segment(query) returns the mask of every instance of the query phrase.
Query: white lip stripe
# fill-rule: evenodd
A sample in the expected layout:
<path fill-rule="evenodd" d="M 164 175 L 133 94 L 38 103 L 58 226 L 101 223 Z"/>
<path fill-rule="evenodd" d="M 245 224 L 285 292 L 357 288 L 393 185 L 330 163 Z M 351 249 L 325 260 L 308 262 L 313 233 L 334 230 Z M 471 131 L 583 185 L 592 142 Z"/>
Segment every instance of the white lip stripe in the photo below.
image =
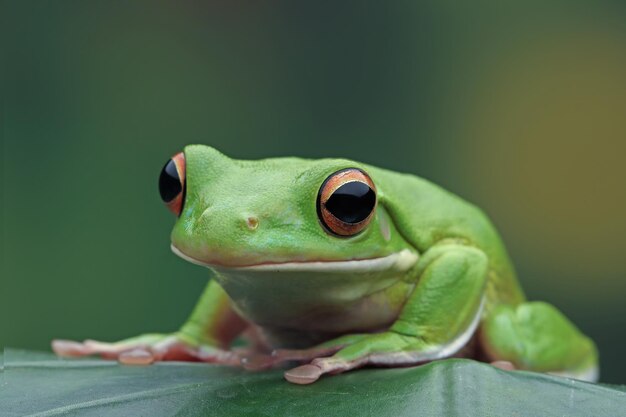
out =
<path fill-rule="evenodd" d="M 209 266 L 209 265 L 189 256 L 185 254 L 177 248 L 172 244 L 171 243 L 170 247 L 173 253 L 185 260 L 194 264 L 202 266 Z"/>
<path fill-rule="evenodd" d="M 172 244 L 171 248 L 174 253 L 184 259 L 192 263 L 203 266 L 218 269 L 223 269 L 243 271 L 262 271 L 269 272 L 273 271 L 288 272 L 304 272 L 308 271 L 317 272 L 368 272 L 390 270 L 405 271 L 411 268 L 418 260 L 418 256 L 415 252 L 405 249 L 387 256 L 378 258 L 371 259 L 339 261 L 286 262 L 288 263 L 265 264 L 236 267 L 232 267 L 217 265 L 213 265 L 191 257 L 185 254 Z"/>

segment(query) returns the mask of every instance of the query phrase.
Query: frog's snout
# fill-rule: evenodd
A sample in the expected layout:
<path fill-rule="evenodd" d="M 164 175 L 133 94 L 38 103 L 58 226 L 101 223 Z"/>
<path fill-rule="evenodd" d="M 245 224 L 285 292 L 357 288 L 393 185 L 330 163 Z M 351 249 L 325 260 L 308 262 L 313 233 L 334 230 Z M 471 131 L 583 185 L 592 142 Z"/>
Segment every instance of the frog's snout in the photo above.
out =
<path fill-rule="evenodd" d="M 248 210 L 233 213 L 230 207 L 225 207 L 213 203 L 206 206 L 195 222 L 195 225 L 206 231 L 211 231 L 222 230 L 226 228 L 229 230 L 242 230 L 245 232 L 252 232 L 257 230 L 260 224 L 260 218 L 264 216 Z"/>

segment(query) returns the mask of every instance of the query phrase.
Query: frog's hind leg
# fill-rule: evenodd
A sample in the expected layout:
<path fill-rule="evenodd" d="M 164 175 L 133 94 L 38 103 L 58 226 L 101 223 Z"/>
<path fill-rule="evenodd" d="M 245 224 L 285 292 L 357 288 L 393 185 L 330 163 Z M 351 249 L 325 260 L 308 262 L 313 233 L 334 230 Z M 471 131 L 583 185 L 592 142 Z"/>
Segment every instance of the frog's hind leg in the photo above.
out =
<path fill-rule="evenodd" d="M 509 361 L 518 369 L 545 372 L 593 382 L 598 380 L 598 368 L 597 351 L 593 342 L 579 331 L 567 318 L 554 307 L 549 304 L 541 302 L 527 302 L 517 306 L 499 305 L 489 312 L 485 318 L 480 330 L 480 343 L 489 361 Z"/>

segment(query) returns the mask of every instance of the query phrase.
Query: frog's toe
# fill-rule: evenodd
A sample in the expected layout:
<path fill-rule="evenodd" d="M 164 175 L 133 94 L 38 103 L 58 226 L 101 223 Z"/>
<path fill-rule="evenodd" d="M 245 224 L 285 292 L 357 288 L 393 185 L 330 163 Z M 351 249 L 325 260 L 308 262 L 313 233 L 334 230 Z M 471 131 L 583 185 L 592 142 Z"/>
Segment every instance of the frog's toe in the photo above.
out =
<path fill-rule="evenodd" d="M 265 370 L 286 362 L 308 362 L 317 358 L 330 356 L 334 354 L 342 348 L 342 346 L 334 346 L 332 347 L 316 347 L 308 349 L 276 349 L 272 351 L 270 355 L 265 354 L 253 351 L 246 351 L 241 353 L 241 364 L 245 369 L 253 371 Z"/>
<path fill-rule="evenodd" d="M 292 369 L 284 373 L 285 379 L 291 383 L 303 385 L 310 384 L 316 381 L 320 378 L 323 373 L 322 369 L 315 365 L 311 364 L 307 364 Z"/>
<path fill-rule="evenodd" d="M 326 347 L 316 347 L 308 349 L 277 349 L 272 351 L 271 355 L 275 360 L 276 362 L 295 361 L 310 361 L 316 358 L 330 356 L 334 354 L 346 345 L 336 345 L 338 346 Z"/>
<path fill-rule="evenodd" d="M 119 362 L 126 365 L 149 365 L 155 361 L 155 357 L 149 350 L 141 348 L 137 348 L 129 351 L 123 352 L 118 356 Z"/>
<path fill-rule="evenodd" d="M 88 339 L 82 343 L 87 355 L 97 354 L 98 355 L 105 359 L 118 359 L 121 354 L 128 351 L 136 349 L 145 348 L 147 349 L 148 345 L 144 343 L 125 343 L 119 342 L 115 343 L 111 343 Z"/>
<path fill-rule="evenodd" d="M 91 354 L 91 351 L 83 343 L 75 341 L 70 340 L 58 339 L 54 339 L 51 344 L 52 350 L 58 355 L 64 357 L 76 357 L 83 356 Z"/>
<path fill-rule="evenodd" d="M 116 359 L 122 352 L 139 346 L 130 345 L 118 343 L 109 343 L 93 340 L 87 340 L 80 342 L 68 340 L 61 340 L 57 339 L 52 341 L 52 348 L 55 353 L 60 356 L 73 357 L 77 357 L 98 354 L 107 359 Z"/>
<path fill-rule="evenodd" d="M 290 382 L 298 384 L 310 384 L 318 380 L 322 375 L 327 374 L 333 375 L 337 374 L 360 367 L 367 363 L 368 358 L 362 358 L 355 360 L 345 360 L 333 357 L 328 357 L 326 358 L 316 358 L 311 363 L 294 368 L 285 372 L 284 377 Z"/>
<path fill-rule="evenodd" d="M 508 371 L 512 371 L 517 369 L 513 363 L 509 361 L 502 360 L 498 360 L 490 363 L 493 366 L 500 369 Z"/>
<path fill-rule="evenodd" d="M 237 366 L 242 366 L 242 357 L 234 351 L 226 350 L 207 345 L 202 345 L 198 347 L 185 347 L 185 353 L 193 358 L 193 360 L 209 363 Z"/>
<path fill-rule="evenodd" d="M 240 365 L 245 369 L 251 371 L 257 371 L 266 370 L 271 368 L 279 362 L 275 358 L 269 355 L 256 353 L 251 353 L 249 352 L 241 356 Z"/>

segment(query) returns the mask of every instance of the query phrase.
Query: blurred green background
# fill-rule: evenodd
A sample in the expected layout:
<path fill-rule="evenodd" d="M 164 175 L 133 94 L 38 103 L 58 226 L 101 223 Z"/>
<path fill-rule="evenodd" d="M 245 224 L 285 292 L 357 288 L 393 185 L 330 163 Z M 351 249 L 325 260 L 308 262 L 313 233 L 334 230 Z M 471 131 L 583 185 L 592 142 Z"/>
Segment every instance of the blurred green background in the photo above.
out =
<path fill-rule="evenodd" d="M 169 233 L 175 219 L 159 200 L 156 184 L 163 163 L 187 143 L 208 143 L 230 156 L 247 159 L 291 155 L 307 157 L 340 156 L 426 177 L 484 208 L 501 231 L 529 298 L 551 301 L 600 344 L 603 382 L 626 382 L 626 260 L 626 162 L 626 6 L 620 1 L 486 3 L 458 5 L 447 2 L 255 2 L 225 1 L 204 3 L 50 2 L 4 2 L 3 6 L 4 65 L 2 176 L 1 345 L 46 350 L 52 337 L 115 340 L 148 331 L 173 331 L 183 322 L 208 278 L 207 270 L 184 262 L 169 252 Z"/>

